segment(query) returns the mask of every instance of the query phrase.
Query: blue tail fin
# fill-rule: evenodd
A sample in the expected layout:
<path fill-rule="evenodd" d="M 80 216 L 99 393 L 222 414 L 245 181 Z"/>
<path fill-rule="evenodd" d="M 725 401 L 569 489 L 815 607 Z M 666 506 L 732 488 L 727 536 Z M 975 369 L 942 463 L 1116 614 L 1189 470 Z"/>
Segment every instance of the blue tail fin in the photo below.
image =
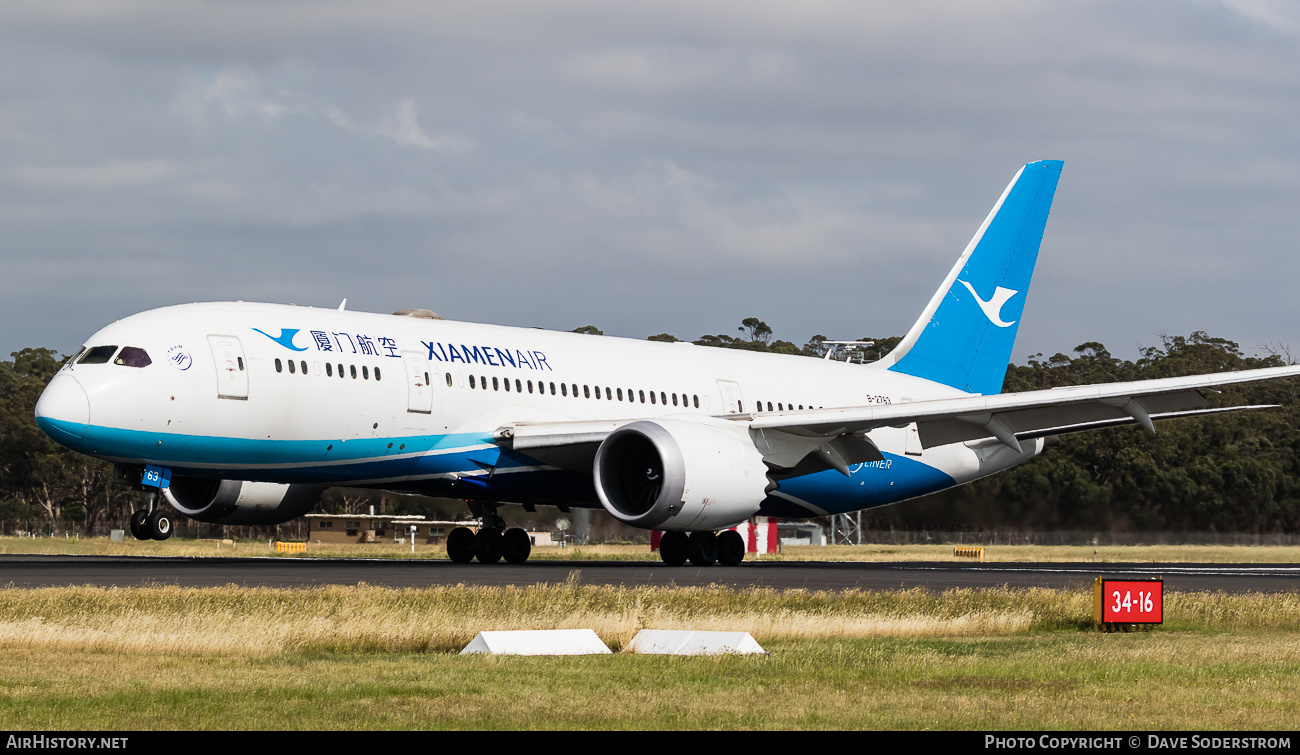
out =
<path fill-rule="evenodd" d="M 920 377 L 977 394 L 995 394 L 1001 391 L 1048 215 L 1063 164 L 1056 160 L 1028 163 L 1016 175 L 915 324 L 892 353 L 883 360 L 892 371 Z"/>

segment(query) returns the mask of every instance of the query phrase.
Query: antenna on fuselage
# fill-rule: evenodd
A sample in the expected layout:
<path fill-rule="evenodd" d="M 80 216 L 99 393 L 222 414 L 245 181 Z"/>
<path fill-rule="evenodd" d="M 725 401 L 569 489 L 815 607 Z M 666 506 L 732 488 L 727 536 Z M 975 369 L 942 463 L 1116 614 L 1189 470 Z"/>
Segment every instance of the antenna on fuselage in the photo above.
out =
<path fill-rule="evenodd" d="M 346 306 L 347 300 L 345 296 L 337 309 L 341 312 L 344 311 Z"/>

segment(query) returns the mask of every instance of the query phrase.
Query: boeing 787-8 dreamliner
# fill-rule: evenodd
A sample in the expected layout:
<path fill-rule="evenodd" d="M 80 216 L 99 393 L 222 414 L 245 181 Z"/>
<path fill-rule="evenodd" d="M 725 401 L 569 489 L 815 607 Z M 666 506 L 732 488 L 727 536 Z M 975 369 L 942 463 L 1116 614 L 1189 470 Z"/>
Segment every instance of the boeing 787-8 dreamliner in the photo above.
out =
<path fill-rule="evenodd" d="M 754 516 L 817 517 L 894 503 L 975 480 L 1033 459 L 1061 434 L 1134 423 L 1152 431 L 1159 420 L 1266 407 L 1208 408 L 1202 391 L 1212 386 L 1298 375 L 1298 366 L 1005 394 L 1001 392 L 1062 162 L 1027 163 L 1015 176 L 907 334 L 892 352 L 870 364 L 451 321 L 420 309 L 390 315 L 246 302 L 200 303 L 161 308 L 122 319 L 93 334 L 52 380 L 35 408 L 40 427 L 60 444 L 117 465 L 120 478 L 159 495 L 181 515 L 205 522 L 248 524 L 281 523 L 310 511 L 326 486 L 369 488 L 467 499 L 484 520 L 477 534 L 459 527 L 446 540 L 451 559 L 524 562 L 531 549 L 523 530 L 505 528 L 498 505 L 600 507 L 631 526 L 664 531 L 660 555 L 666 563 L 739 563 L 746 546 L 732 527 Z M 167 537 L 171 527 L 168 512 L 152 497 L 131 519 L 136 537 Z"/>

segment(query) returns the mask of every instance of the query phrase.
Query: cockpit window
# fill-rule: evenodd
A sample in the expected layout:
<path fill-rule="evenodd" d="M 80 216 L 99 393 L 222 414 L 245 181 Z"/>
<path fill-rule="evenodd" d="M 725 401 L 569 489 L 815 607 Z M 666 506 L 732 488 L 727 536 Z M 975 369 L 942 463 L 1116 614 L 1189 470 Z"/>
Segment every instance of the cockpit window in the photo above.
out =
<path fill-rule="evenodd" d="M 123 348 L 114 361 L 115 364 L 125 366 L 140 368 L 146 367 L 151 364 L 151 360 L 146 351 L 140 348 L 127 346 Z"/>
<path fill-rule="evenodd" d="M 98 364 L 107 363 L 116 351 L 118 347 L 115 345 L 91 347 L 78 362 L 80 364 Z"/>

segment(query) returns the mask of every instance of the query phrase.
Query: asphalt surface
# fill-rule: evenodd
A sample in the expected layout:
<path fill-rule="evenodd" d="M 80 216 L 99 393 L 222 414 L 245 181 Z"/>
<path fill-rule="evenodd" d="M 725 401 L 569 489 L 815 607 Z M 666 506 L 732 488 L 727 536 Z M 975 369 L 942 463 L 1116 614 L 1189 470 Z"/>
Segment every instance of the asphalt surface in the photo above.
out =
<path fill-rule="evenodd" d="M 17 588 L 82 585 L 126 587 L 157 584 L 196 587 L 232 585 L 284 588 L 364 584 L 395 587 L 419 587 L 437 585 L 524 585 L 563 582 L 576 570 L 582 583 L 634 586 L 700 586 L 713 584 L 734 587 L 800 588 L 818 590 L 923 588 L 934 589 L 997 587 L 1088 588 L 1096 576 L 1164 577 L 1166 590 L 1185 591 L 1220 590 L 1234 592 L 1300 592 L 1300 564 L 951 563 L 947 562 L 748 562 L 735 567 L 668 567 L 659 562 L 536 561 L 520 566 L 420 560 L 245 558 L 199 558 L 1 555 L 0 559 L 0 587 Z"/>

